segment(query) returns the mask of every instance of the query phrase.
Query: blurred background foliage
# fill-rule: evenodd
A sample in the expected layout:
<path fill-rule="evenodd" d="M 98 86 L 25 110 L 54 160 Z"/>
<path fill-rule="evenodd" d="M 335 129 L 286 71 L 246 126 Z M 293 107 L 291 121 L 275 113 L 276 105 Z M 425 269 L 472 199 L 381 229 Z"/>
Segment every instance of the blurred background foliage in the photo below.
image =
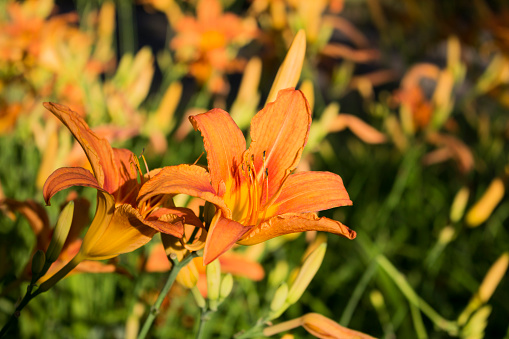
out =
<path fill-rule="evenodd" d="M 314 119 L 309 140 L 299 170 L 325 170 L 340 174 L 355 205 L 321 213 L 345 223 L 359 234 L 353 241 L 329 235 L 326 259 L 303 297 L 280 317 L 283 321 L 311 312 L 318 312 L 345 326 L 382 338 L 508 337 L 509 281 L 505 276 L 507 267 L 509 202 L 505 193 L 509 172 L 509 6 L 505 1 L 323 0 L 220 0 L 58 1 L 0 2 L 0 193 L 2 214 L 0 224 L 0 323 L 4 323 L 24 291 L 26 267 L 37 241 L 37 223 L 46 218 L 54 226 L 59 208 L 47 207 L 35 214 L 27 205 L 43 204 L 41 188 L 51 171 L 63 166 L 85 165 L 86 160 L 68 132 L 41 105 L 45 100 L 64 104 L 83 115 L 94 131 L 116 145 L 146 156 L 149 168 L 195 162 L 203 151 L 200 133 L 194 133 L 186 117 L 216 107 L 227 109 L 245 132 L 251 118 L 264 104 L 279 66 L 299 28 L 306 32 L 307 50 L 299 85 L 312 105 Z M 151 250 L 160 240 L 156 237 L 148 246 L 103 264 L 115 266 L 117 273 L 79 274 L 65 279 L 52 290 L 34 300 L 22 314 L 16 332 L 19 337 L 67 338 L 132 337 L 152 304 L 167 274 L 146 272 Z M 242 329 L 249 329 L 269 305 L 275 290 L 297 265 L 315 233 L 269 241 L 261 247 L 237 248 L 237 252 L 264 266 L 264 280 L 236 277 L 232 294 L 210 321 L 206 333 L 213 338 L 229 338 Z M 156 337 L 192 338 L 200 312 L 187 288 L 175 285 L 151 333 Z M 78 192 L 94 204 L 94 191 L 85 189 Z M 54 207 L 67 200 L 63 194 L 55 197 Z M 291 332 L 297 337 L 308 335 L 302 328 Z M 194 203 L 181 196 L 177 201 L 181 205 Z M 499 257 L 501 264 L 489 271 Z"/>

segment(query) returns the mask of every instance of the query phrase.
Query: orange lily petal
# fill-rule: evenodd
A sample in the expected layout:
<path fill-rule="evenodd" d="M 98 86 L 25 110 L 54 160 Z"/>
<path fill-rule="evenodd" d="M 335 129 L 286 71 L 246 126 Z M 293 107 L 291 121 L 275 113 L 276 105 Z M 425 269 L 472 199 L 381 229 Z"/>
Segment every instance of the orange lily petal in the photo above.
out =
<path fill-rule="evenodd" d="M 87 124 L 79 114 L 73 111 L 66 106 L 50 102 L 46 102 L 42 104 L 66 125 L 71 132 L 82 147 L 90 163 L 97 181 L 102 188 L 109 192 L 116 189 L 117 179 L 116 167 L 112 160 L 113 156 L 111 147 L 105 139 L 99 137 L 91 131 Z"/>
<path fill-rule="evenodd" d="M 150 241 L 157 231 L 143 223 L 142 218 L 138 211 L 128 204 L 124 204 L 115 209 L 115 211 L 108 225 L 102 224 L 103 232 L 95 232 L 94 236 L 90 236 L 93 223 L 86 235 L 80 252 L 84 254 L 86 259 L 100 260 L 112 258 L 121 254 L 133 251 Z"/>
<path fill-rule="evenodd" d="M 270 103 L 252 119 L 251 128 L 251 142 L 248 153 L 254 156 L 255 166 L 257 173 L 264 172 L 263 165 L 268 169 L 269 191 L 268 196 L 271 197 L 278 191 L 289 172 L 295 169 L 307 140 L 309 130 L 311 122 L 311 112 L 308 103 L 301 91 L 290 89 L 286 89 L 279 92 L 276 101 Z M 265 151 L 265 161 L 262 157 Z"/>
<path fill-rule="evenodd" d="M 96 206 L 96 210 L 94 218 L 84 238 L 78 255 L 82 254 L 86 260 L 93 258 L 92 251 L 103 235 L 108 228 L 115 212 L 115 201 L 113 196 L 99 189 L 97 192 Z"/>
<path fill-rule="evenodd" d="M 221 198 L 217 196 L 213 188 L 210 183 L 210 175 L 204 168 L 194 165 L 181 165 L 177 166 L 171 166 L 163 168 L 158 174 L 153 177 L 142 186 L 139 193 L 138 198 L 139 204 L 157 195 L 166 194 L 185 194 L 206 200 L 217 206 L 229 217 L 231 217 L 231 212 Z"/>
<path fill-rule="evenodd" d="M 224 195 L 224 183 L 230 180 L 233 176 L 232 170 L 236 169 L 240 164 L 242 160 L 242 154 L 246 148 L 246 144 L 245 139 L 241 131 L 228 113 L 220 109 L 214 109 L 207 112 L 189 118 L 195 129 L 200 131 L 202 135 L 205 149 L 207 153 L 207 159 L 212 185 L 219 196 Z"/>
<path fill-rule="evenodd" d="M 218 211 L 214 217 L 211 223 L 210 229 L 209 229 L 205 246 L 203 258 L 204 264 L 207 265 L 229 249 L 253 227 L 251 226 L 245 226 L 235 221 L 223 217 L 221 211 Z"/>
<path fill-rule="evenodd" d="M 315 212 L 341 206 L 352 205 L 351 201 L 340 176 L 329 172 L 314 172 L 302 172 L 290 175 L 283 185 L 281 193 L 272 206 L 268 209 L 267 217 L 289 213 L 296 213 Z"/>
<path fill-rule="evenodd" d="M 46 181 L 43 188 L 43 193 L 44 199 L 47 205 L 50 205 L 50 200 L 53 195 L 62 190 L 74 186 L 82 186 L 95 188 L 99 190 L 103 190 L 100 184 L 90 171 L 80 167 L 65 167 L 58 169 L 51 174 Z"/>
<path fill-rule="evenodd" d="M 350 229 L 340 222 L 330 219 L 324 217 L 320 218 L 314 213 L 299 214 L 289 213 L 288 214 L 278 215 L 259 225 L 254 228 L 241 239 L 238 243 L 244 245 L 253 245 L 270 239 L 279 236 L 292 233 L 308 231 L 323 231 L 340 235 L 353 240 L 356 236 L 356 232 Z"/>
<path fill-rule="evenodd" d="M 118 170 L 118 181 L 114 186 L 116 191 L 112 192 L 115 197 L 117 204 L 134 202 L 138 193 L 138 189 L 139 185 L 137 179 L 138 174 L 133 163 L 135 156 L 132 152 L 126 149 L 121 149 L 113 148 L 114 161 Z"/>

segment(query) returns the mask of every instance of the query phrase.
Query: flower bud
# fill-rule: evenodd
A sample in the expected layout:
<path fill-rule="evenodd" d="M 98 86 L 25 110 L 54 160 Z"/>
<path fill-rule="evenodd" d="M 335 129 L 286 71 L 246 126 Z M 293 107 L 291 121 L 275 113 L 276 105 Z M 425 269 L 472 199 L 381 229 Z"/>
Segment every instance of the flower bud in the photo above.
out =
<path fill-rule="evenodd" d="M 191 290 L 192 294 L 198 306 L 199 307 L 203 309 L 206 305 L 205 299 L 204 299 L 197 286 L 195 286 L 191 288 Z"/>
<path fill-rule="evenodd" d="M 288 296 L 288 290 L 289 292 L 288 286 L 286 283 L 282 283 L 278 288 L 275 293 L 270 306 L 271 313 L 280 315 L 287 307 L 287 305 L 285 305 L 286 300 Z M 272 318 L 270 319 L 274 319 L 276 317 Z"/>
<path fill-rule="evenodd" d="M 461 338 L 484 338 L 484 332 L 487 325 L 487 319 L 491 313 L 491 306 L 486 305 L 481 308 L 475 312 L 468 322 L 463 328 L 461 332 Z"/>
<path fill-rule="evenodd" d="M 218 258 L 210 263 L 206 266 L 207 286 L 207 296 L 211 310 L 217 310 L 217 307 L 220 294 L 221 274 L 221 267 Z"/>
<path fill-rule="evenodd" d="M 474 227 L 478 226 L 488 219 L 492 213 L 495 208 L 502 199 L 504 195 L 505 191 L 504 185 L 503 181 L 499 178 L 495 178 L 491 183 L 483 195 L 469 211 L 466 217 L 466 221 L 469 226 Z"/>
<path fill-rule="evenodd" d="M 194 260 L 192 260 L 189 264 L 184 267 L 183 266 L 177 276 L 176 280 L 183 286 L 190 289 L 196 286 L 198 279 L 199 273 Z"/>
<path fill-rule="evenodd" d="M 268 278 L 268 282 L 269 286 L 274 287 L 279 286 L 285 279 L 286 281 L 289 271 L 289 267 L 288 262 L 281 260 L 277 261 L 275 267 L 270 272 Z"/>
<path fill-rule="evenodd" d="M 318 270 L 323 260 L 326 251 L 327 243 L 323 243 L 315 249 L 306 259 L 303 264 L 296 278 L 289 291 L 287 301 L 290 305 L 298 301 L 308 286 L 314 276 Z"/>
<path fill-rule="evenodd" d="M 31 269 L 31 270 L 33 277 L 37 277 L 42 271 L 46 260 L 46 257 L 44 251 L 40 250 L 39 250 L 34 253 L 32 260 Z"/>
<path fill-rule="evenodd" d="M 306 79 L 301 84 L 299 89 L 301 90 L 308 101 L 311 110 L 313 110 L 314 104 L 314 86 L 312 81 L 308 79 Z"/>
<path fill-rule="evenodd" d="M 74 202 L 70 201 L 64 208 L 61 212 L 54 230 L 52 238 L 50 243 L 46 252 L 46 262 L 52 263 L 56 261 L 61 251 L 66 240 L 72 223 L 74 208 Z"/>
<path fill-rule="evenodd" d="M 455 197 L 451 207 L 450 214 L 450 218 L 453 223 L 457 222 L 462 218 L 464 214 L 465 208 L 467 204 L 469 196 L 469 189 L 466 187 L 462 187 L 458 192 Z"/>
<path fill-rule="evenodd" d="M 482 302 L 485 303 L 489 300 L 502 279 L 506 273 L 508 268 L 509 262 L 509 252 L 506 252 L 500 256 L 500 257 L 491 267 L 487 273 L 480 286 L 478 294 Z"/>
<path fill-rule="evenodd" d="M 294 39 L 283 62 L 280 67 L 277 73 L 266 102 L 267 103 L 273 102 L 276 98 L 277 94 L 280 90 L 296 86 L 300 77 L 306 50 L 306 36 L 304 30 L 300 29 Z"/>
<path fill-rule="evenodd" d="M 229 273 L 222 278 L 220 289 L 220 293 L 219 297 L 220 301 L 221 302 L 229 296 L 232 290 L 233 286 L 233 278 L 232 274 Z"/>

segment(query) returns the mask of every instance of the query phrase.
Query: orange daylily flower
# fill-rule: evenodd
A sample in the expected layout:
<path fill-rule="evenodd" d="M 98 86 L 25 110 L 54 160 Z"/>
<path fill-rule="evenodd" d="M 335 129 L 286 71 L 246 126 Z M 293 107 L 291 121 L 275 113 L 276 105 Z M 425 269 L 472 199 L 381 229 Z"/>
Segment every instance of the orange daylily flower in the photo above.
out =
<path fill-rule="evenodd" d="M 341 223 L 324 217 L 318 218 L 315 212 L 352 203 L 339 175 L 328 172 L 305 172 L 290 174 L 295 170 L 307 140 L 311 121 L 310 108 L 302 92 L 294 89 L 287 89 L 279 92 L 277 99 L 270 103 L 253 118 L 251 125 L 251 144 L 247 151 L 245 137 L 227 112 L 217 109 L 191 117 L 192 125 L 202 133 L 208 161 L 208 172 L 200 166 L 192 165 L 171 166 L 163 169 L 139 190 L 139 204 L 162 194 L 186 194 L 204 199 L 217 207 L 209 228 L 204 253 L 204 263 L 208 264 L 235 244 L 253 245 L 284 234 L 314 230 L 331 232 L 353 240 L 357 234 Z"/>
<path fill-rule="evenodd" d="M 78 257 L 83 260 L 88 259 L 99 260 L 111 258 L 123 253 L 132 251 L 147 243 L 157 231 L 181 237 L 183 233 L 183 221 L 186 216 L 194 216 L 193 212 L 187 209 L 171 207 L 172 203 L 161 197 L 144 201 L 143 203 L 136 203 L 136 197 L 140 188 L 146 179 L 141 173 L 137 159 L 133 153 L 126 149 L 120 149 L 112 148 L 107 141 L 93 133 L 80 115 L 65 106 L 53 103 L 44 103 L 45 107 L 49 110 L 66 125 L 82 147 L 90 163 L 93 173 L 81 167 L 67 167 L 56 170 L 47 180 L 42 191 L 47 205 L 53 195 L 62 190 L 72 186 L 85 186 L 97 189 L 97 207 L 95 216 L 84 238 Z M 139 171 L 141 183 L 136 180 Z M 146 174 L 150 177 L 158 170 Z"/>
<path fill-rule="evenodd" d="M 173 23 L 176 35 L 172 40 L 170 46 L 176 53 L 176 59 L 190 65 L 190 73 L 202 84 L 210 80 L 209 85 L 214 92 L 224 91 L 225 83 L 222 74 L 242 70 L 244 62 L 235 57 L 236 51 L 254 38 L 258 33 L 256 22 L 250 18 L 243 19 L 232 13 L 224 13 L 221 2 L 217 0 L 199 0 L 196 6 L 196 17 L 190 16 L 182 16 L 177 22 Z"/>

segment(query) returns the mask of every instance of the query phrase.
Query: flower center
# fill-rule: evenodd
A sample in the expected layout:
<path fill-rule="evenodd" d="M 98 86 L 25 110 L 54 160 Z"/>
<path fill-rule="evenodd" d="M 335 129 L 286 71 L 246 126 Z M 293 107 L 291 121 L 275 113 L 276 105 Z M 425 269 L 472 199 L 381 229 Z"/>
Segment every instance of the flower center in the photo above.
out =
<path fill-rule="evenodd" d="M 239 167 L 235 175 L 235 179 L 226 184 L 226 192 L 223 198 L 226 204 L 232 211 L 232 219 L 246 226 L 251 225 L 257 225 L 265 219 L 266 211 L 262 203 L 268 201 L 268 197 L 263 195 L 268 193 L 268 169 L 266 168 L 265 151 L 263 153 L 263 166 L 258 170 L 256 169 L 254 155 L 248 156 Z"/>

